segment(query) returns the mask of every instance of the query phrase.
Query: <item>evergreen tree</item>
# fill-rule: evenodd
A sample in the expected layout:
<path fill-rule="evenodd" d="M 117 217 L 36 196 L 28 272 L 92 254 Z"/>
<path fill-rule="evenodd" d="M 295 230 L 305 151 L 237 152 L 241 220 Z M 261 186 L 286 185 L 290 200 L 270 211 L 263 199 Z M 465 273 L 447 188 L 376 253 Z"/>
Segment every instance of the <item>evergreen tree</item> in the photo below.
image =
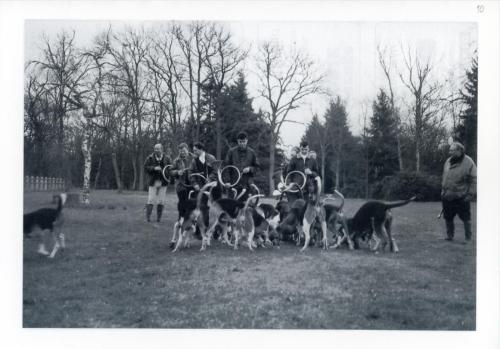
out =
<path fill-rule="evenodd" d="M 247 83 L 244 74 L 240 72 L 234 84 L 224 87 L 220 93 L 216 95 L 210 93 L 209 88 L 204 95 L 204 112 L 207 116 L 201 124 L 200 140 L 206 145 L 208 151 L 216 156 L 216 119 L 220 121 L 222 144 L 221 159 L 224 159 L 229 149 L 237 144 L 236 139 L 239 132 L 244 131 L 249 135 L 248 145 L 254 149 L 261 164 L 262 171 L 260 171 L 255 179 L 256 183 L 263 192 L 267 192 L 267 185 L 266 178 L 269 165 L 269 143 L 271 139 L 271 132 L 270 127 L 264 120 L 262 113 L 254 111 L 252 105 L 252 98 L 248 96 Z M 280 150 L 276 150 L 275 156 L 278 161 L 282 161 L 283 155 Z"/>
<path fill-rule="evenodd" d="M 458 137 L 458 140 L 462 142 L 466 148 L 467 154 L 477 161 L 477 111 L 478 89 L 478 61 L 476 57 L 472 61 L 471 69 L 466 71 L 466 75 L 467 79 L 464 85 L 464 89 L 461 92 L 462 99 L 466 105 L 466 109 L 459 115 L 459 123 L 455 131 Z"/>
<path fill-rule="evenodd" d="M 337 99 L 331 100 L 325 115 L 325 126 L 327 130 L 327 138 L 329 139 L 331 152 L 329 157 L 327 159 L 327 164 L 329 164 L 329 168 L 332 173 L 331 182 L 325 177 L 325 188 L 330 189 L 337 188 L 341 190 L 345 187 L 348 179 L 346 175 L 347 171 L 346 162 L 350 155 L 348 152 L 349 146 L 354 142 L 353 137 L 347 122 L 347 114 L 344 102 L 337 95 Z"/>
<path fill-rule="evenodd" d="M 372 104 L 373 113 L 367 133 L 368 137 L 368 151 L 370 162 L 371 174 L 370 178 L 374 181 L 379 180 L 386 176 L 394 174 L 398 169 L 397 138 L 396 120 L 392 117 L 390 101 L 385 91 L 382 88 L 377 96 L 377 100 Z"/>

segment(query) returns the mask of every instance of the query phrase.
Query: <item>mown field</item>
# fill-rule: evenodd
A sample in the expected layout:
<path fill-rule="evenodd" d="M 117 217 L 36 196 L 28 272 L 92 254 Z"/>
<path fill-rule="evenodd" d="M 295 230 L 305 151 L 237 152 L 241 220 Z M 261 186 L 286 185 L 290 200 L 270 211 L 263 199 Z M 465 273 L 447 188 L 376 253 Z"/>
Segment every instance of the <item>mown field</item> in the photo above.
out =
<path fill-rule="evenodd" d="M 464 244 L 463 226 L 458 222 L 455 242 L 444 241 L 444 221 L 435 219 L 440 210 L 440 203 L 412 203 L 404 207 L 394 209 L 394 233 L 400 249 L 400 254 L 385 253 L 374 254 L 365 249 L 353 251 L 345 249 L 323 251 L 319 248 L 311 248 L 302 254 L 295 245 L 283 243 L 280 248 L 259 249 L 251 253 L 245 248 L 235 251 L 216 242 L 206 252 L 198 252 L 201 242 L 196 241 L 190 249 L 173 254 L 168 247 L 175 217 L 175 194 L 169 193 L 169 202 L 162 224 L 145 223 L 143 210 L 147 193 L 125 193 L 120 195 L 110 191 L 94 191 L 90 208 L 64 208 L 67 248 L 51 260 L 36 253 L 36 239 L 24 240 L 23 277 L 23 327 L 173 328 L 330 329 L 458 330 L 474 330 L 476 306 L 476 255 L 475 232 L 472 244 Z M 52 205 L 52 193 L 26 193 L 24 197 L 24 212 Z M 345 210 L 351 216 L 364 201 L 347 199 Z M 473 216 L 475 227 L 475 204 Z"/>

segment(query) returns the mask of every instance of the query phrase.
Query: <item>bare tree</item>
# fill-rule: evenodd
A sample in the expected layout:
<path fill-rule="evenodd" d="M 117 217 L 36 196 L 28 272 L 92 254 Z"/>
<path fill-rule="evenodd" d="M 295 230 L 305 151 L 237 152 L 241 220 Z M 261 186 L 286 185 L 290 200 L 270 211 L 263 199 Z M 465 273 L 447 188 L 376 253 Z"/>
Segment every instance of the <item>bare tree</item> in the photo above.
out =
<path fill-rule="evenodd" d="M 185 74 L 176 74 L 183 89 L 187 95 L 190 103 L 190 118 L 195 127 L 195 134 L 192 136 L 194 141 L 200 139 L 200 129 L 202 116 L 201 103 L 202 87 L 207 78 L 206 69 L 206 58 L 207 53 L 205 49 L 207 45 L 205 34 L 209 24 L 202 22 L 195 22 L 188 25 L 186 28 L 180 25 L 173 25 L 172 30 L 177 42 L 183 57 L 176 62 L 178 67 L 185 70 Z"/>
<path fill-rule="evenodd" d="M 369 117 L 368 113 L 369 107 L 369 102 L 363 100 L 361 113 L 360 117 L 361 129 L 361 137 L 363 149 L 364 165 L 365 174 L 364 172 L 365 196 L 365 198 L 368 199 L 370 194 L 369 180 L 370 166 L 369 143 L 369 136 L 368 132 L 369 122 Z"/>
<path fill-rule="evenodd" d="M 82 80 L 83 84 L 83 90 L 79 91 L 75 96 L 75 100 L 70 100 L 74 105 L 80 108 L 80 123 L 84 133 L 82 145 L 82 150 L 84 158 L 84 170 L 83 177 L 82 196 L 81 200 L 84 205 L 90 205 L 90 179 L 92 159 L 92 150 L 94 127 L 97 118 L 102 115 L 102 111 L 98 110 L 102 103 L 103 85 L 104 80 L 105 58 L 109 44 L 109 32 L 96 37 L 95 43 L 93 47 L 83 52 L 83 56 L 87 57 L 86 64 L 87 64 L 86 73 Z"/>
<path fill-rule="evenodd" d="M 396 132 L 397 150 L 399 168 L 400 172 L 404 170 L 404 166 L 401 147 L 401 141 L 400 137 L 401 131 L 401 121 L 400 117 L 399 112 L 395 105 L 395 100 L 392 81 L 391 77 L 392 61 L 392 57 L 390 54 L 386 58 L 386 48 L 382 49 L 379 45 L 377 48 L 379 62 L 386 78 L 389 88 L 389 98 L 391 110 L 391 114 L 393 118 L 396 122 L 397 128 Z"/>
<path fill-rule="evenodd" d="M 227 82 L 232 80 L 237 72 L 238 66 L 244 61 L 248 54 L 248 50 L 241 49 L 232 43 L 232 36 L 230 32 L 225 31 L 223 27 L 212 24 L 205 33 L 204 45 L 206 62 L 209 72 L 209 78 L 213 83 L 213 87 L 212 95 L 219 96 L 223 88 Z M 216 135 L 216 158 L 222 158 L 222 130 L 220 118 L 215 115 Z"/>
<path fill-rule="evenodd" d="M 321 84 L 324 78 L 324 74 L 315 72 L 315 64 L 308 56 L 301 52 L 284 53 L 282 48 L 277 43 L 265 42 L 259 48 L 259 54 L 257 58 L 257 74 L 260 84 L 258 89 L 259 95 L 267 101 L 270 110 L 264 115 L 271 128 L 270 159 L 269 180 L 270 192 L 274 190 L 275 149 L 278 142 L 281 128 L 286 121 L 290 111 L 299 107 L 304 98 L 321 91 Z"/>
<path fill-rule="evenodd" d="M 184 80 L 185 70 L 176 63 L 181 59 L 176 49 L 176 40 L 171 30 L 160 30 L 152 39 L 152 45 L 146 61 L 153 83 L 152 103 L 157 109 L 160 116 L 159 123 L 159 138 L 163 139 L 162 126 L 164 121 L 171 142 L 171 146 L 179 143 L 182 138 L 183 107 L 181 102 L 183 90 L 180 81 Z"/>
<path fill-rule="evenodd" d="M 113 35 L 115 45 L 110 45 L 109 51 L 113 59 L 110 62 L 114 76 L 114 81 L 123 93 L 130 101 L 132 109 L 132 137 L 134 156 L 132 163 L 134 174 L 134 178 L 133 185 L 134 189 L 142 190 L 144 186 L 144 172 L 142 168 L 144 160 L 144 154 L 143 123 L 145 115 L 145 106 L 148 87 L 146 78 L 145 65 L 147 54 L 150 47 L 150 43 L 143 29 L 135 30 L 130 28 L 120 35 Z"/>
<path fill-rule="evenodd" d="M 404 62 L 406 70 L 405 73 L 399 72 L 399 76 L 402 82 L 411 93 L 413 100 L 410 109 L 411 116 L 410 127 L 412 129 L 415 143 L 415 169 L 418 173 L 421 168 L 421 154 L 423 142 L 425 138 L 425 132 L 428 127 L 439 126 L 443 120 L 443 113 L 440 113 L 442 106 L 442 84 L 431 80 L 431 74 L 433 67 L 429 58 L 424 62 L 415 52 L 413 55 L 409 47 L 406 52 L 403 52 Z"/>
<path fill-rule="evenodd" d="M 55 42 L 51 42 L 47 37 L 43 37 L 44 43 L 44 48 L 42 51 L 42 60 L 29 62 L 40 68 L 42 73 L 46 73 L 47 81 L 44 85 L 53 110 L 54 118 L 57 124 L 57 131 L 56 140 L 58 152 L 56 162 L 59 166 L 59 175 L 68 177 L 67 172 L 69 169 L 64 170 L 64 131 L 65 122 L 69 116 L 70 112 L 79 108 L 69 101 L 77 94 L 83 78 L 87 72 L 85 64 L 86 57 L 79 53 L 74 43 L 75 35 L 74 31 L 71 33 L 64 31 L 57 35 Z"/>

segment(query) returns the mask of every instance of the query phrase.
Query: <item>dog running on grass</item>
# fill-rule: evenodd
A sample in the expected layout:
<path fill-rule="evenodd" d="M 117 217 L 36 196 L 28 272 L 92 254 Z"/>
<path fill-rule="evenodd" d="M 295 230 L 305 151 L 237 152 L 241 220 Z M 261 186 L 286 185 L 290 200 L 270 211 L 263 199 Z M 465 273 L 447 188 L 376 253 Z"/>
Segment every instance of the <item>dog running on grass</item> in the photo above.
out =
<path fill-rule="evenodd" d="M 29 237 L 35 230 L 37 228 L 41 229 L 42 233 L 37 252 L 43 255 L 48 255 L 49 258 L 54 258 L 60 248 L 65 249 L 65 237 L 61 228 L 64 220 L 63 218 L 62 209 L 67 197 L 68 196 L 64 193 L 57 196 L 57 208 L 42 208 L 30 213 L 24 214 L 23 219 L 23 228 L 24 236 Z M 44 232 L 48 230 L 49 231 L 54 242 L 53 248 L 50 254 L 48 252 L 45 246 L 44 239 Z"/>
<path fill-rule="evenodd" d="M 392 202 L 376 201 L 369 201 L 362 205 L 361 207 L 352 218 L 348 219 L 348 228 L 356 247 L 358 248 L 360 239 L 369 239 L 373 236 L 376 245 L 371 249 L 376 253 L 382 240 L 382 250 L 384 250 L 388 242 L 391 251 L 397 253 L 399 250 L 395 241 L 393 238 L 391 229 L 393 220 L 391 210 L 393 208 L 404 206 L 417 198 L 415 196 L 407 200 L 396 201 Z"/>

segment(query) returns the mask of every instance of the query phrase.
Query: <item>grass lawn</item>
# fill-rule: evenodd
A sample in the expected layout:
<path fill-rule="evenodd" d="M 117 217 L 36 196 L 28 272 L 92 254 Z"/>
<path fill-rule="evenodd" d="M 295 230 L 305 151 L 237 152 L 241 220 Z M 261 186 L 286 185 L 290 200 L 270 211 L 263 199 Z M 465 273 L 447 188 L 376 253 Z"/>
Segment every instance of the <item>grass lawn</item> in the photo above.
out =
<path fill-rule="evenodd" d="M 175 194 L 171 193 L 161 224 L 145 223 L 143 207 L 146 200 L 146 193 L 127 192 L 120 195 L 110 191 L 93 191 L 91 208 L 64 208 L 67 248 L 51 260 L 36 253 L 36 239 L 26 239 L 24 243 L 23 274 L 23 327 L 174 328 L 338 329 L 451 330 L 474 330 L 476 326 L 476 243 L 463 244 L 464 236 L 462 222 L 456 222 L 456 241 L 444 241 L 444 221 L 435 219 L 441 208 L 440 203 L 411 203 L 407 206 L 394 209 L 394 235 L 398 242 L 400 254 L 382 253 L 376 255 L 366 250 L 349 251 L 345 248 L 326 251 L 313 247 L 301 254 L 295 245 L 283 243 L 280 248 L 259 249 L 253 252 L 242 246 L 237 252 L 216 242 L 206 252 L 199 252 L 200 240 L 189 249 L 173 254 L 168 247 L 172 232 L 173 222 L 177 215 Z M 52 193 L 24 193 L 24 212 L 52 205 Z M 347 215 L 351 216 L 364 201 L 347 199 L 345 208 Z M 473 210 L 473 227 L 475 227 L 475 204 Z"/>

